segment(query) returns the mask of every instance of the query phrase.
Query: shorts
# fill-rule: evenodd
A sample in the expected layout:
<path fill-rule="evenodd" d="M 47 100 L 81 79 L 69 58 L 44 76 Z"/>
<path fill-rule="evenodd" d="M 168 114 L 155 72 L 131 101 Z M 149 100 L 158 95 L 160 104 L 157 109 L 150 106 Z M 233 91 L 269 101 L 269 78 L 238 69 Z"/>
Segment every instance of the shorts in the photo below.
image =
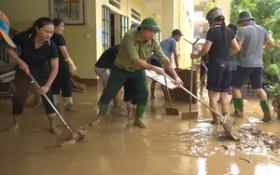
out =
<path fill-rule="evenodd" d="M 110 73 L 110 69 L 104 68 L 95 67 L 95 72 L 100 78 L 105 88 L 106 84 L 107 85 Z"/>
<path fill-rule="evenodd" d="M 234 72 L 232 80 L 232 86 L 237 88 L 241 88 L 248 79 L 250 80 L 250 83 L 252 87 L 252 89 L 257 89 L 262 88 L 262 84 L 263 68 L 261 67 L 252 68 L 246 67 L 238 67 L 236 71 Z"/>
<path fill-rule="evenodd" d="M 152 57 L 150 61 L 151 64 L 158 67 L 162 67 L 162 65 L 157 58 L 153 57 Z"/>
<path fill-rule="evenodd" d="M 231 70 L 231 61 L 229 60 L 218 60 L 220 61 L 210 62 L 208 65 L 207 87 L 208 90 L 216 92 L 228 92 L 231 84 L 232 71 Z"/>

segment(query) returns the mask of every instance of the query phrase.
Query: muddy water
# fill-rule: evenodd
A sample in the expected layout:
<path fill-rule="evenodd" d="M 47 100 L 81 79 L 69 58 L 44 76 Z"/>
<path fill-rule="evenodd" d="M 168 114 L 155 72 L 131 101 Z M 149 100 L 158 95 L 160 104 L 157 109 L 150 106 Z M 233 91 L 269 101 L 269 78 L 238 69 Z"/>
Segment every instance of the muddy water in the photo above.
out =
<path fill-rule="evenodd" d="M 197 174 L 202 175 L 211 174 L 209 175 L 226 174 L 230 175 L 241 174 L 249 175 L 280 174 L 280 162 L 278 153 L 270 149 L 257 140 L 239 141 L 233 141 L 224 137 L 222 126 L 214 126 L 210 124 L 211 117 L 210 113 L 199 105 L 193 107 L 193 111 L 198 110 L 200 114 L 197 120 L 181 120 L 179 116 L 170 116 L 164 115 L 164 103 L 159 90 L 155 100 L 149 102 L 145 119 L 148 129 L 142 129 L 131 127 L 124 127 L 127 122 L 125 116 L 126 112 L 124 108 L 112 108 L 108 117 L 107 121 L 94 128 L 88 128 L 91 134 L 84 142 L 62 147 L 56 147 L 64 138 L 66 134 L 57 137 L 47 132 L 48 124 L 42 108 L 25 108 L 19 135 L 6 131 L 11 124 L 11 101 L 0 99 L 0 175 L 38 175 L 48 175 L 52 174 L 59 175 L 152 175 L 160 174 L 165 175 Z M 96 118 L 96 108 L 95 104 L 100 93 L 99 89 L 90 87 L 85 94 L 74 94 L 77 112 L 64 112 L 62 105 L 59 109 L 69 124 L 74 128 L 85 126 Z M 277 121 L 267 124 L 260 123 L 260 110 L 256 101 L 246 101 L 246 119 L 238 119 L 237 124 L 249 128 L 254 127 L 266 133 L 277 135 L 279 130 L 279 122 Z M 188 106 L 181 102 L 173 102 L 175 106 L 182 112 L 187 112 Z M 249 142 L 256 142 L 256 149 L 245 149 L 241 148 Z M 254 133 L 250 131 L 247 136 Z M 203 97 L 207 103 L 207 98 Z"/>

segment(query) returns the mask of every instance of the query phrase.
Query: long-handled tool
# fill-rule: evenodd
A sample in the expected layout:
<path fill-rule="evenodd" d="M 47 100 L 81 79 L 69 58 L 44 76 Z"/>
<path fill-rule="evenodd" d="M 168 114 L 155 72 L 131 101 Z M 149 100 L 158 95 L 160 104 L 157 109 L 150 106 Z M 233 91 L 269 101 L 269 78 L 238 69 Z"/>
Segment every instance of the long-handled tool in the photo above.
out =
<path fill-rule="evenodd" d="M 166 112 L 166 114 L 171 115 L 179 115 L 179 112 L 177 108 L 173 108 L 173 105 L 171 99 L 170 92 L 169 90 L 166 76 L 167 76 L 165 72 L 163 76 L 164 76 L 165 85 L 168 96 L 169 104 L 171 106 L 169 106 L 165 108 Z"/>
<path fill-rule="evenodd" d="M 78 142 L 84 140 L 86 135 L 84 134 L 87 132 L 83 131 L 84 132 L 80 131 L 74 131 L 67 123 L 55 107 L 51 101 L 46 94 L 43 94 L 43 96 L 49 104 L 53 109 L 57 115 L 58 117 L 69 132 L 70 134 L 70 138 L 66 140 L 72 140 L 73 143 L 73 141 Z M 40 86 L 33 76 L 30 74 L 29 76 L 31 80 L 31 84 L 32 84 L 38 89 L 40 89 Z"/>
<path fill-rule="evenodd" d="M 200 99 L 187 89 L 184 86 L 180 85 L 179 87 L 190 95 L 194 98 L 204 106 L 207 108 L 218 117 L 218 119 L 221 123 L 225 131 L 228 136 L 235 140 L 238 140 L 237 129 L 233 126 L 234 122 L 232 118 L 229 117 L 229 115 L 223 116 L 219 114 L 213 109 L 208 105 L 206 104 L 202 101 Z M 166 75 L 168 78 L 174 82 L 176 81 L 170 77 L 167 75 Z"/>
<path fill-rule="evenodd" d="M 183 111 L 182 116 L 183 121 L 184 119 L 188 119 L 197 118 L 198 114 L 197 110 L 196 112 L 192 112 L 192 97 L 190 94 L 189 99 L 189 110 L 188 112 L 184 112 Z M 194 63 L 192 58 L 191 61 L 191 68 L 190 83 L 190 90 L 192 93 L 193 89 L 193 75 Z M 185 39 L 183 39 L 192 45 L 192 52 L 194 52 L 194 48 L 195 44 L 199 41 L 199 37 L 198 40 L 197 38 L 195 42 L 193 42 L 193 43 Z"/>

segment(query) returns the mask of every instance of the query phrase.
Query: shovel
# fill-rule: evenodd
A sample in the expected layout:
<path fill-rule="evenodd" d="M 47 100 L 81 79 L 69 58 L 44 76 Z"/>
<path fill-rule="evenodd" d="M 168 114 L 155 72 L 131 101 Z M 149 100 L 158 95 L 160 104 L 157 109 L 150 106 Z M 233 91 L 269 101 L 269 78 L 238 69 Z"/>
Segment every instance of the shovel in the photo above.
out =
<path fill-rule="evenodd" d="M 86 131 L 74 131 L 67 123 L 55 107 L 51 101 L 46 94 L 43 94 L 43 96 L 49 104 L 53 109 L 57 115 L 58 117 L 66 128 L 70 134 L 70 136 L 67 140 L 66 138 L 67 141 L 72 141 L 68 143 L 72 143 L 79 142 L 85 139 L 86 135 L 85 136 Z M 29 76 L 31 80 L 31 84 L 32 84 L 38 89 L 40 89 L 40 86 L 33 76 L 30 74 Z"/>
<path fill-rule="evenodd" d="M 173 105 L 171 99 L 170 92 L 168 87 L 167 80 L 166 76 L 167 76 L 165 72 L 164 74 L 164 78 L 166 90 L 168 95 L 169 105 L 169 106 L 165 108 L 167 116 L 168 115 L 179 115 L 179 112 L 177 108 L 173 108 Z"/>
<path fill-rule="evenodd" d="M 182 113 L 182 118 L 183 120 L 187 119 L 191 119 L 199 117 L 198 116 L 198 112 L 196 111 L 197 112 L 192 112 L 192 97 L 190 94 L 189 99 L 189 111 L 187 112 Z M 193 66 L 194 64 L 192 59 L 191 62 L 191 69 L 190 84 L 190 92 L 194 91 L 193 90 Z M 193 53 L 194 49 L 195 44 L 199 41 L 199 37 L 194 43 L 192 43 L 189 41 L 185 39 L 183 39 L 192 45 L 192 51 Z"/>
<path fill-rule="evenodd" d="M 225 116 L 223 116 L 219 114 L 213 109 L 208 105 L 206 104 L 202 101 L 200 99 L 187 89 L 184 86 L 180 85 L 179 87 L 194 98 L 204 106 L 207 108 L 218 117 L 218 119 L 221 123 L 224 129 L 226 134 L 231 138 L 234 140 L 238 140 L 237 130 L 238 129 L 233 126 L 234 124 L 234 123 L 233 119 L 229 117 L 229 114 Z M 174 82 L 176 81 L 170 77 L 167 77 Z M 167 74 L 166 76 L 168 76 Z"/>

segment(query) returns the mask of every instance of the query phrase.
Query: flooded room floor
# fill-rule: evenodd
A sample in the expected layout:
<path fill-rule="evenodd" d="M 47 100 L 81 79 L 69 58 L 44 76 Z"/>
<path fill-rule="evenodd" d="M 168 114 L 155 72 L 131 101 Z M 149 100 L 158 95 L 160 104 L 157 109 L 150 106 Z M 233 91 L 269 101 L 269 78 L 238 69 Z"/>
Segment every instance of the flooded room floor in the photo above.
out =
<path fill-rule="evenodd" d="M 235 175 L 239 174 L 250 175 L 261 175 L 266 174 L 275 175 L 280 173 L 280 163 L 278 149 L 271 150 L 268 144 L 253 139 L 253 135 L 248 135 L 245 140 L 233 141 L 223 136 L 223 127 L 211 124 L 211 116 L 209 111 L 200 105 L 193 105 L 193 111 L 199 111 L 198 119 L 182 120 L 180 116 L 169 116 L 165 114 L 165 103 L 159 88 L 155 100 L 149 100 L 144 120 L 147 125 L 147 129 L 136 128 L 132 126 L 124 127 L 126 123 L 126 111 L 124 107 L 111 108 L 108 119 L 99 125 L 91 128 L 86 126 L 95 119 L 97 113 L 96 102 L 100 94 L 100 88 L 92 87 L 87 87 L 86 94 L 74 93 L 76 112 L 66 112 L 61 104 L 59 110 L 68 123 L 74 128 L 86 127 L 90 134 L 86 141 L 62 147 L 58 146 L 64 136 L 55 136 L 48 131 L 48 123 L 42 106 L 31 108 L 25 108 L 21 123 L 19 135 L 7 130 L 11 125 L 11 101 L 7 99 L 0 99 L 0 175 L 7 175 L 91 175 L 207 175 Z M 261 113 L 257 100 L 247 100 L 245 104 L 245 118 L 237 120 L 237 126 L 253 127 L 262 132 L 270 133 L 278 137 L 280 123 L 276 120 L 270 123 L 260 123 Z M 178 108 L 180 112 L 188 112 L 188 105 L 183 102 L 174 102 L 174 107 Z M 208 103 L 206 92 L 200 98 Z M 67 132 L 64 128 L 60 123 L 60 128 Z"/>

